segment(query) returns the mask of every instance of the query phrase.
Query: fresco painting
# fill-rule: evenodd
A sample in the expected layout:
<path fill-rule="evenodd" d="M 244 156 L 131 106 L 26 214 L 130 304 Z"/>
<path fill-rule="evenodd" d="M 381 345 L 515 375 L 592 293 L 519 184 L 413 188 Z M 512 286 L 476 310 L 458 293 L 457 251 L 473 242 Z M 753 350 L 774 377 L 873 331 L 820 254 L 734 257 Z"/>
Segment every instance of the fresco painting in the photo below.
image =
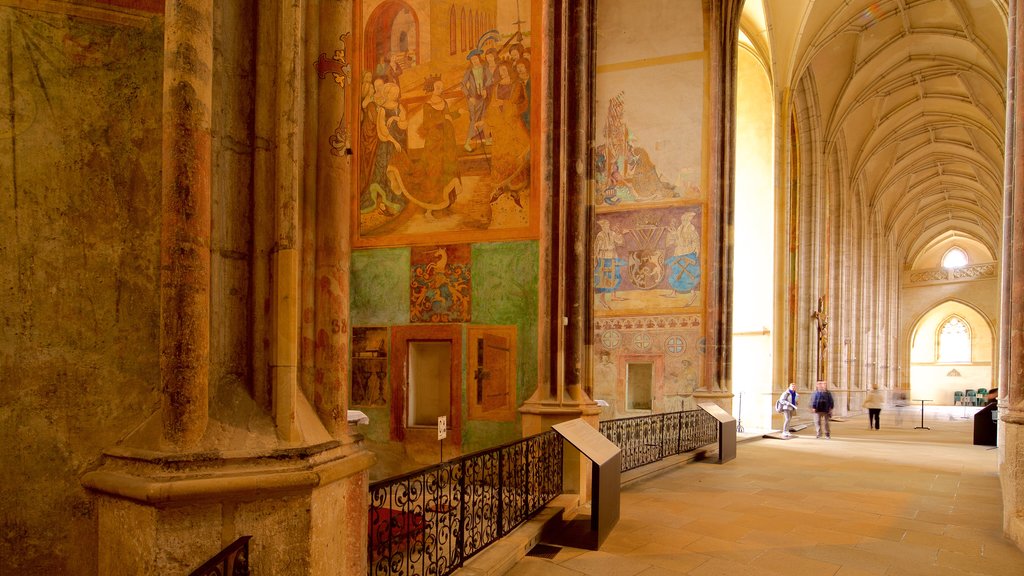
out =
<path fill-rule="evenodd" d="M 448 246 L 413 247 L 411 254 L 410 307 L 410 322 L 416 323 L 425 322 L 469 322 L 471 314 L 471 281 L 470 264 L 471 250 L 468 245 L 450 245 Z"/>
<path fill-rule="evenodd" d="M 380 327 L 354 327 L 352 335 L 352 379 L 350 403 L 354 406 L 384 406 L 388 403 L 386 397 L 387 383 L 387 329 Z"/>
<path fill-rule="evenodd" d="M 623 359 L 633 357 L 659 357 L 664 366 L 663 380 L 657 383 L 660 394 L 654 398 L 656 411 L 672 411 L 687 407 L 684 403 L 699 386 L 703 357 L 697 344 L 704 334 L 700 314 L 600 318 L 595 320 L 594 397 L 621 403 L 620 392 L 617 387 L 622 371 Z"/>
<path fill-rule="evenodd" d="M 640 310 L 667 312 L 672 310 L 701 306 L 701 206 L 663 206 L 656 210 L 632 210 L 598 213 L 595 220 L 593 282 L 595 294 L 595 316 L 619 313 L 635 313 Z"/>
<path fill-rule="evenodd" d="M 594 154 L 594 203 L 599 208 L 604 207 L 672 201 L 696 202 L 703 199 L 701 146 L 695 145 L 703 136 L 703 122 L 699 113 L 673 113 L 669 122 L 666 117 L 666 108 L 669 103 L 701 98 L 701 70 L 698 63 L 683 63 L 652 68 L 646 76 L 635 70 L 600 74 L 598 85 L 598 105 L 595 110 L 596 134 Z"/>
<path fill-rule="evenodd" d="M 362 57 L 354 77 L 358 79 L 355 146 L 358 194 L 355 198 L 355 246 L 375 246 L 536 237 L 539 211 L 531 150 L 537 133 L 533 116 L 536 67 L 531 30 L 532 8 L 529 0 L 364 0 L 361 4 Z"/>

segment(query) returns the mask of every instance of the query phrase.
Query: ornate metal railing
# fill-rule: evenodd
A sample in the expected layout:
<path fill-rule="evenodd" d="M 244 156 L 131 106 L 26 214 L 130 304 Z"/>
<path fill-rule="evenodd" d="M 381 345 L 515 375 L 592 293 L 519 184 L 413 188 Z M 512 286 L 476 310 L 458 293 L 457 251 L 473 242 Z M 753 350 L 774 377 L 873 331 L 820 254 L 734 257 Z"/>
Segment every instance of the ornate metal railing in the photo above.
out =
<path fill-rule="evenodd" d="M 621 471 L 631 470 L 660 460 L 667 457 L 695 450 L 718 441 L 718 427 L 716 419 L 705 410 L 694 410 L 602 421 L 599 425 L 599 431 L 620 448 L 622 455 Z"/>
<path fill-rule="evenodd" d="M 562 492 L 562 439 L 553 430 L 505 445 L 462 456 L 435 466 L 371 484 L 370 493 L 368 556 L 368 573 L 372 576 L 444 576 L 452 573 L 468 559 L 521 524 Z"/>
<path fill-rule="evenodd" d="M 200 567 L 191 572 L 189 576 L 246 576 L 250 575 L 249 566 L 249 554 L 248 543 L 252 536 L 241 536 Z"/>

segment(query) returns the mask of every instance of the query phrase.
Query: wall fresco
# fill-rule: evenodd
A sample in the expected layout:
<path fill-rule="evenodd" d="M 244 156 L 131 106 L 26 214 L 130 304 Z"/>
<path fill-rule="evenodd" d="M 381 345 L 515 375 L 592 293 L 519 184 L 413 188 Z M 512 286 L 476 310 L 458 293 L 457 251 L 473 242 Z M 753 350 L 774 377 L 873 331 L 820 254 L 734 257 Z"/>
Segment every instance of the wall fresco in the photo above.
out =
<path fill-rule="evenodd" d="M 374 327 L 355 327 L 352 334 L 352 381 L 350 389 L 352 406 L 385 406 L 387 402 L 387 382 L 388 334 L 386 328 Z"/>
<path fill-rule="evenodd" d="M 598 213 L 595 219 L 594 244 L 594 267 L 595 315 L 649 311 L 668 311 L 701 305 L 701 206 L 663 206 L 656 210 L 629 210 Z"/>
<path fill-rule="evenodd" d="M 410 312 L 410 322 L 470 322 L 471 306 L 471 281 L 470 250 L 468 244 L 431 247 L 413 247 L 411 251 Z"/>
<path fill-rule="evenodd" d="M 659 376 L 654 383 L 653 412 L 672 411 L 692 407 L 685 403 L 698 386 L 703 364 L 704 350 L 702 345 L 703 331 L 701 316 L 697 314 L 601 318 L 595 320 L 594 398 L 607 400 L 617 414 L 625 414 L 625 363 L 633 361 L 655 363 L 660 368 L 654 372 Z"/>
<path fill-rule="evenodd" d="M 537 12 L 528 0 L 365 0 L 359 3 L 362 56 L 355 62 L 358 97 L 354 140 L 358 194 L 354 194 L 355 246 L 374 246 L 536 237 L 539 212 L 531 151 L 540 131 L 531 119 L 536 107 L 533 89 L 539 72 L 532 21 Z"/>

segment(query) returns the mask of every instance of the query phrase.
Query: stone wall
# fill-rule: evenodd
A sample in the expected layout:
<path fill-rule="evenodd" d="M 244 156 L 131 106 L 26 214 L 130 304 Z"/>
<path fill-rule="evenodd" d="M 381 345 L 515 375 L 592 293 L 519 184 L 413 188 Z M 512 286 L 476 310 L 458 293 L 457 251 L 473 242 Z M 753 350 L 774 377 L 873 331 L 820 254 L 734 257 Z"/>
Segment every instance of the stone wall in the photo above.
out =
<path fill-rule="evenodd" d="M 110 21 L 96 19 L 103 12 L 92 12 L 89 18 L 0 6 L 0 100 L 14 103 L 14 113 L 0 118 L 0 344 L 0 497 L 0 574 L 94 574 L 96 569 L 96 501 L 78 484 L 81 474 L 96 465 L 101 450 L 117 441 L 158 408 L 158 268 L 160 223 L 161 69 L 163 41 L 160 17 L 110 11 Z"/>

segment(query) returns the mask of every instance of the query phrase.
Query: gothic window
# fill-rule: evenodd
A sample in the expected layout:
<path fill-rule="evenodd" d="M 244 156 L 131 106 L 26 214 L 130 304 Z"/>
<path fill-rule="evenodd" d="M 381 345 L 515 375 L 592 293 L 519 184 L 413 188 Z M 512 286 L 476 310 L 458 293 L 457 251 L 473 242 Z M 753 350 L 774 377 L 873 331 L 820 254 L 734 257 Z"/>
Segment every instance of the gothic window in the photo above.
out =
<path fill-rule="evenodd" d="M 449 43 L 450 55 L 456 54 L 458 48 L 457 43 L 457 21 L 455 5 L 454 5 L 450 7 L 449 16 Z"/>
<path fill-rule="evenodd" d="M 462 38 L 461 47 L 463 51 L 467 50 L 468 43 L 467 41 L 468 37 L 468 33 L 466 15 L 465 8 L 462 8 L 461 13 L 461 36 Z"/>
<path fill-rule="evenodd" d="M 971 338 L 970 327 L 965 320 L 957 316 L 951 316 L 942 324 L 938 334 L 938 363 L 971 363 Z"/>
<path fill-rule="evenodd" d="M 942 259 L 942 267 L 947 269 L 960 268 L 966 266 L 968 263 L 967 253 L 961 248 L 954 246 L 946 252 Z"/>

